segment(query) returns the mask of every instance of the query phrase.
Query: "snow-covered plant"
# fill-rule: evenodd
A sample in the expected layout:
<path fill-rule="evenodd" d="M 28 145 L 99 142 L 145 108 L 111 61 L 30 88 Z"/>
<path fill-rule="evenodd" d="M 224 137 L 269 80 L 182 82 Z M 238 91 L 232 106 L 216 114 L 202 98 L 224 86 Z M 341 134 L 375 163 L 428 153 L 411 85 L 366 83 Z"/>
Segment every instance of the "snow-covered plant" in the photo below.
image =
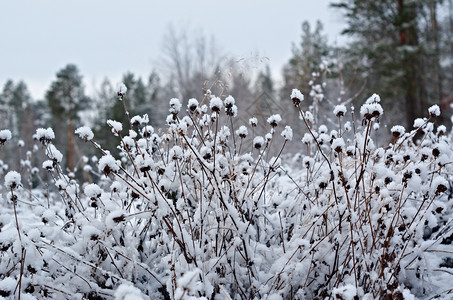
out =
<path fill-rule="evenodd" d="M 238 124 L 236 102 L 233 97 L 218 97 L 209 92 L 203 100 L 190 99 L 185 112 L 180 100 L 171 98 L 166 130 L 154 130 L 147 116 L 132 116 L 127 126 L 111 119 L 106 121 L 118 143 L 120 155 L 116 157 L 101 147 L 89 127 L 79 127 L 76 132 L 82 140 L 99 151 L 96 157 L 82 159 L 93 180 L 79 181 L 61 168 L 62 154 L 52 142 L 55 138 L 52 129 L 38 129 L 35 136 L 48 159 L 42 165 L 53 181 L 53 187 L 26 190 L 19 173 L 2 168 L 4 194 L 0 219 L 0 297 L 102 299 L 356 299 L 449 297 L 453 254 L 451 250 L 453 195 L 451 188 L 453 169 L 452 137 L 445 127 L 434 123 L 440 112 L 438 107 L 429 108 L 427 119 L 417 119 L 411 132 L 399 125 L 391 128 L 392 143 L 380 146 L 373 139 L 380 116 L 384 113 L 378 95 L 371 96 L 360 109 L 360 120 L 354 120 L 354 110 L 338 104 L 333 111 L 333 118 L 338 118 L 338 126 L 331 128 L 313 123 L 315 116 L 302 110 L 303 94 L 294 89 L 288 101 L 298 111 L 303 125 L 296 129 L 304 133 L 302 141 L 293 141 L 293 131 L 277 113 L 267 119 L 268 133 L 255 137 L 256 118 L 252 117 L 247 124 Z M 289 159 L 283 154 L 287 143 L 297 143 L 302 151 Z M 322 101 L 322 86 L 313 85 L 313 96 Z M 124 98 L 127 88 L 119 85 L 118 94 L 126 109 Z M 279 145 L 276 152 L 271 151 L 271 145 Z"/>

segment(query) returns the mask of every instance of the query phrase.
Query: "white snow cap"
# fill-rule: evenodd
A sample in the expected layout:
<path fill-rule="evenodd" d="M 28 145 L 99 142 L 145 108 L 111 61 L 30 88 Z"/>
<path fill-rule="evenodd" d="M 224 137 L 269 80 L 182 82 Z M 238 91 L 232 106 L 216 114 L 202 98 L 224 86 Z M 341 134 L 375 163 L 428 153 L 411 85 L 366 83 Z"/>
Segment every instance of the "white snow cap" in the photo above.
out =
<path fill-rule="evenodd" d="M 422 127 L 425 123 L 425 120 L 421 118 L 418 118 L 414 120 L 413 126 L 414 128 L 418 128 Z"/>
<path fill-rule="evenodd" d="M 441 176 L 438 176 L 433 179 L 431 187 L 431 193 L 435 195 L 441 194 L 445 192 L 448 188 L 449 186 L 448 181 Z"/>
<path fill-rule="evenodd" d="M 379 95 L 375 94 L 374 94 L 366 100 L 365 104 L 362 105 L 360 110 L 360 114 L 367 119 L 370 119 L 381 116 L 383 114 L 383 110 L 380 104 L 379 105 L 380 99 Z"/>
<path fill-rule="evenodd" d="M 369 97 L 366 101 L 366 104 L 379 103 L 381 100 L 379 95 L 375 93 L 373 95 Z"/>
<path fill-rule="evenodd" d="M 122 81 L 119 85 L 118 83 L 117 91 L 118 95 L 122 95 L 126 94 L 127 91 L 127 87 L 126 86 Z"/>
<path fill-rule="evenodd" d="M 219 112 L 223 104 L 222 100 L 219 98 L 217 97 L 213 97 L 210 102 L 210 106 L 211 110 Z"/>
<path fill-rule="evenodd" d="M 248 134 L 248 131 L 246 127 L 247 126 L 241 125 L 235 133 L 241 138 L 245 138 Z"/>
<path fill-rule="evenodd" d="M 112 127 L 112 132 L 116 134 L 117 133 L 121 131 L 122 131 L 123 128 L 122 123 L 121 123 L 117 121 L 111 120 L 107 120 L 107 124 L 111 127 Z"/>
<path fill-rule="evenodd" d="M 36 139 L 44 143 L 48 143 L 52 140 L 55 139 L 55 135 L 53 129 L 49 127 L 49 128 L 46 129 L 42 128 L 38 128 L 35 135 Z"/>
<path fill-rule="evenodd" d="M 86 140 L 84 141 L 92 140 L 94 136 L 93 132 L 92 132 L 91 128 L 90 128 L 86 126 L 81 126 L 83 127 L 79 127 L 75 132 L 80 138 Z"/>
<path fill-rule="evenodd" d="M 42 168 L 51 171 L 53 170 L 53 162 L 51 160 L 47 160 L 42 163 Z"/>
<path fill-rule="evenodd" d="M 260 149 L 264 143 L 265 141 L 263 137 L 262 136 L 258 136 L 254 138 L 253 143 L 254 147 L 258 149 Z"/>
<path fill-rule="evenodd" d="M 16 189 L 21 183 L 21 176 L 18 172 L 14 171 L 9 171 L 5 176 L 5 185 L 7 188 Z"/>
<path fill-rule="evenodd" d="M 224 101 L 225 107 L 232 107 L 235 103 L 235 99 L 230 95 L 227 97 L 226 97 Z"/>
<path fill-rule="evenodd" d="M 276 127 L 277 126 L 279 122 L 281 122 L 282 119 L 280 115 L 278 114 L 277 114 L 270 116 L 267 120 L 267 121 L 272 127 Z"/>
<path fill-rule="evenodd" d="M 301 141 L 305 144 L 309 144 L 309 143 L 313 142 L 313 138 L 311 134 L 309 133 L 305 133 Z"/>
<path fill-rule="evenodd" d="M 198 108 L 199 104 L 198 100 L 194 99 L 196 98 L 192 98 L 188 100 L 188 107 L 190 111 L 194 111 Z"/>
<path fill-rule="evenodd" d="M 285 140 L 287 140 L 291 141 L 293 136 L 293 132 L 290 126 L 285 126 L 285 129 L 282 131 L 281 136 L 284 137 Z"/>
<path fill-rule="evenodd" d="M 340 105 L 336 105 L 333 112 L 335 116 L 339 117 L 344 116 L 345 116 L 347 110 L 345 105 L 341 104 Z"/>
<path fill-rule="evenodd" d="M 391 128 L 391 131 L 393 135 L 399 137 L 397 136 L 402 136 L 405 132 L 405 128 L 403 126 L 399 125 L 396 125 Z"/>
<path fill-rule="evenodd" d="M 147 124 L 149 122 L 149 118 L 147 114 L 146 114 L 142 116 L 137 115 L 131 118 L 130 123 L 134 126 L 138 126 L 143 124 Z"/>
<path fill-rule="evenodd" d="M 258 122 L 257 118 L 253 117 L 249 119 L 249 123 L 252 127 L 256 127 L 258 123 Z"/>
<path fill-rule="evenodd" d="M 337 152 L 341 152 L 343 151 L 345 147 L 345 143 L 343 139 L 344 138 L 335 138 L 332 143 L 331 148 L 333 150 Z"/>
<path fill-rule="evenodd" d="M 52 160 L 56 161 L 57 163 L 61 163 L 61 162 L 63 158 L 63 154 L 52 144 L 50 144 L 46 152 L 46 155 Z"/>
<path fill-rule="evenodd" d="M 97 184 L 91 183 L 93 184 L 87 184 L 89 185 L 85 186 L 84 191 L 85 195 L 86 195 L 91 198 L 95 198 L 101 195 L 102 194 L 102 190 Z"/>
<path fill-rule="evenodd" d="M 428 111 L 431 117 L 436 117 L 440 116 L 440 109 L 438 105 L 431 105 L 433 106 L 429 107 Z"/>
<path fill-rule="evenodd" d="M 172 98 L 169 103 L 170 107 L 169 109 L 170 113 L 174 114 L 178 114 L 179 113 L 182 106 L 180 100 L 176 98 Z"/>
<path fill-rule="evenodd" d="M 0 130 L 0 144 L 2 144 L 7 141 L 11 139 L 12 136 L 10 130 L 6 129 L 4 130 Z"/>
<path fill-rule="evenodd" d="M 301 103 L 304 99 L 304 95 L 300 92 L 301 91 L 297 89 L 293 89 L 290 97 L 292 98 L 290 99 L 298 99 Z"/>
<path fill-rule="evenodd" d="M 102 172 L 107 175 L 112 171 L 116 172 L 117 171 L 119 170 L 119 167 L 117 162 L 113 156 L 109 154 L 105 155 L 99 160 L 99 162 L 98 167 L 100 172 Z"/>

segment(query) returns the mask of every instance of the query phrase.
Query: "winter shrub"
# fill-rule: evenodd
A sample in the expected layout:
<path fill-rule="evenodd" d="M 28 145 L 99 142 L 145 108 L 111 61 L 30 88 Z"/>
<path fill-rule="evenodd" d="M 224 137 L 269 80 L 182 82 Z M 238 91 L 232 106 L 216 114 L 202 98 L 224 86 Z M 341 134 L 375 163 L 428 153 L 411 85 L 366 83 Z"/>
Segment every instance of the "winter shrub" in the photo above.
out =
<path fill-rule="evenodd" d="M 113 120 L 106 121 L 118 141 L 121 157 L 114 157 L 99 145 L 88 126 L 76 130 L 82 141 L 93 145 L 101 154 L 83 169 L 98 179 L 94 182 L 79 182 L 61 168 L 62 155 L 51 142 L 55 137 L 51 129 L 38 129 L 36 136 L 49 160 L 42 165 L 53 179 L 53 190 L 28 190 L 22 186 L 20 174 L 13 171 L 5 173 L 3 185 L 3 207 L 0 219 L 0 296 L 21 296 L 25 298 L 126 299 L 353 299 L 451 297 L 452 291 L 448 288 L 452 278 L 452 196 L 453 153 L 451 136 L 440 125 L 435 132 L 434 120 L 441 113 L 438 107 L 430 108 L 428 118 L 416 122 L 416 128 L 410 132 L 401 126 L 392 127 L 393 142 L 379 147 L 373 138 L 375 126 L 383 112 L 378 95 L 371 96 L 360 109 L 361 119 L 356 123 L 353 112 L 342 105 L 332 111 L 339 124 L 330 131 L 327 126 L 312 127 L 313 116 L 301 110 L 303 95 L 295 89 L 287 101 L 299 112 L 306 131 L 303 141 L 293 141 L 293 130 L 277 115 L 269 116 L 266 136 L 254 136 L 255 117 L 246 124 L 233 123 L 237 110 L 233 97 L 222 98 L 208 95 L 203 100 L 190 99 L 184 117 L 181 103 L 177 98 L 171 99 L 166 131 L 160 132 L 148 125 L 148 115 L 131 117 L 131 128 Z M 292 141 L 308 151 L 295 156 L 283 155 L 285 146 Z M 118 94 L 123 102 L 127 88 L 122 86 Z M 272 144 L 282 145 L 274 154 L 270 149 Z M 421 140 L 414 141 L 415 133 L 423 132 Z M 11 137 L 4 134 L 4 143 Z"/>

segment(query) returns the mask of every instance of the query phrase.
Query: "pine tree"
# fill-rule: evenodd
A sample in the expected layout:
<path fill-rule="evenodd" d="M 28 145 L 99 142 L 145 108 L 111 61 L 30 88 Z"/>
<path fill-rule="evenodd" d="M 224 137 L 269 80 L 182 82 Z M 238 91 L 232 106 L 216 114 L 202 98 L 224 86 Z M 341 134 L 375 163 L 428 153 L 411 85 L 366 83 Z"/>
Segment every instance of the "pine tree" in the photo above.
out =
<path fill-rule="evenodd" d="M 312 73 L 319 70 L 321 63 L 328 60 L 331 50 L 327 42 L 327 38 L 323 32 L 323 25 L 319 20 L 313 32 L 310 25 L 306 20 L 302 25 L 302 30 L 301 39 L 299 45 L 293 45 L 292 53 L 293 54 L 288 63 L 284 66 L 283 71 L 284 86 L 281 90 L 281 99 L 287 99 L 291 93 L 292 89 L 296 88 L 300 90 L 304 95 L 308 95 L 310 91 L 309 83 L 312 79 Z"/>
<path fill-rule="evenodd" d="M 437 42 L 437 18 L 431 18 L 431 22 L 427 22 L 430 12 L 435 12 L 436 6 L 440 1 L 434 0 L 384 0 L 380 1 L 364 0 L 342 0 L 332 5 L 344 11 L 348 26 L 344 33 L 354 38 L 346 51 L 349 58 L 347 64 L 355 70 L 348 69 L 345 73 L 355 77 L 357 84 L 360 85 L 366 82 L 364 92 L 368 94 L 374 92 L 380 93 L 383 99 L 387 100 L 389 105 L 394 104 L 405 113 L 406 125 L 412 125 L 413 119 L 422 115 L 434 97 L 438 103 L 440 93 L 439 60 Z"/>
<path fill-rule="evenodd" d="M 66 144 L 57 145 L 67 150 L 67 166 L 72 172 L 74 169 L 74 131 L 80 120 L 80 112 L 89 108 L 90 100 L 85 94 L 82 78 L 76 65 L 69 64 L 56 74 L 56 80 L 52 83 L 50 88 L 46 93 L 45 97 L 51 113 L 52 119 L 52 125 L 61 142 L 66 139 Z"/>
<path fill-rule="evenodd" d="M 258 73 L 257 79 L 255 84 L 256 88 L 256 94 L 266 93 L 274 98 L 275 94 L 274 81 L 273 81 L 271 72 L 270 67 L 269 65 L 266 65 L 265 70 Z"/>

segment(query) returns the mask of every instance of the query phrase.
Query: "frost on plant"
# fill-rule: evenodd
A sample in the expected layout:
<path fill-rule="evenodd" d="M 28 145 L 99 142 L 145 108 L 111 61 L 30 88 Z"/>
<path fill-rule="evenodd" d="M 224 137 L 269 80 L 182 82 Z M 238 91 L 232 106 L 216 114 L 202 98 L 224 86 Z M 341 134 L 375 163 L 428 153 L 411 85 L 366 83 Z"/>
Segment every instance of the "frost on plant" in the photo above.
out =
<path fill-rule="evenodd" d="M 19 289 L 23 298 L 90 299 L 420 299 L 432 298 L 449 299 L 451 282 L 452 186 L 453 163 L 452 135 L 448 128 L 433 122 L 441 111 L 431 107 L 426 118 L 414 120 L 414 128 L 378 126 L 383 110 L 376 94 L 364 102 L 357 120 L 351 118 L 353 110 L 341 104 L 329 109 L 331 122 L 314 126 L 317 114 L 303 111 L 300 106 L 305 97 L 294 89 L 286 103 L 301 117 L 300 126 L 290 128 L 280 114 L 271 114 L 262 125 L 268 130 L 257 134 L 258 118 L 238 120 L 235 99 L 206 93 L 205 103 L 190 98 L 184 110 L 179 99 L 171 98 L 166 128 L 151 127 L 148 115 L 133 116 L 126 125 L 109 119 L 106 126 L 112 127 L 112 138 L 117 140 L 119 155 L 113 155 L 96 143 L 90 127 L 80 127 L 74 132 L 98 152 L 94 157 L 82 157 L 83 168 L 91 177 L 82 181 L 61 167 L 63 153 L 53 144 L 55 137 L 52 129 L 39 128 L 34 136 L 47 159 L 42 163 L 51 184 L 27 190 L 25 177 L 14 171 L 7 172 L 6 164 L 0 161 L 4 210 L 0 214 L 0 295 L 6 297 L 16 297 Z M 394 137 L 386 144 L 375 138 L 381 130 Z M 289 143 L 301 150 L 295 156 L 284 152 Z M 312 90 L 321 101 L 322 86 L 312 83 Z M 9 139 L 10 135 L 1 130 L 0 141 Z M 10 216 L 17 207 L 18 220 Z M 119 87 L 119 94 L 124 95 L 127 89 Z M 303 139 L 293 138 L 297 132 Z"/>
<path fill-rule="evenodd" d="M 7 187 L 9 189 L 15 189 L 20 186 L 21 182 L 21 176 L 18 172 L 14 171 L 9 171 L 5 176 L 5 183 L 4 181 L 5 187 Z"/>
<path fill-rule="evenodd" d="M 3 145 L 6 141 L 10 140 L 12 136 L 10 131 L 6 129 L 4 130 L 0 130 L 0 145 Z"/>

